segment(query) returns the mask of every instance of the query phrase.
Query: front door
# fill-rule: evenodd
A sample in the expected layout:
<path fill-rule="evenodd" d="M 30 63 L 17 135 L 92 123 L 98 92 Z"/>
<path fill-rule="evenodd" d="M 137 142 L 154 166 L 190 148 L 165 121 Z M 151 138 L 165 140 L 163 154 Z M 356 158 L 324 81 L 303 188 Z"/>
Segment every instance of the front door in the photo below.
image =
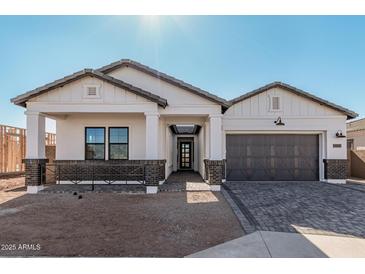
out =
<path fill-rule="evenodd" d="M 190 142 L 180 142 L 179 154 L 180 156 L 180 169 L 191 169 L 192 163 L 192 159 L 191 154 L 192 156 L 192 143 Z"/>

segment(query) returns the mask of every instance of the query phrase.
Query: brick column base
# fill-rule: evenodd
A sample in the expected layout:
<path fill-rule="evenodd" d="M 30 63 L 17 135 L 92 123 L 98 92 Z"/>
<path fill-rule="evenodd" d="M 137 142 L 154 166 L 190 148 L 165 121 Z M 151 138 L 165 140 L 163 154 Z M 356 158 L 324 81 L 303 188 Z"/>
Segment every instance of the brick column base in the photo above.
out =
<path fill-rule="evenodd" d="M 324 164 L 324 178 L 329 181 L 339 182 L 343 181 L 344 183 L 347 178 L 348 168 L 348 160 L 344 159 L 325 159 L 323 160 Z"/>
<path fill-rule="evenodd" d="M 206 181 L 209 185 L 214 186 L 221 185 L 223 180 L 224 175 L 225 161 L 223 160 L 209 160 L 205 159 L 204 161 L 205 167 Z"/>
<path fill-rule="evenodd" d="M 25 165 L 25 183 L 27 187 L 27 191 L 30 193 L 36 193 L 43 188 L 43 185 L 46 181 L 46 164 L 48 161 L 48 159 L 24 159 L 23 162 Z"/>
<path fill-rule="evenodd" d="M 165 166 L 166 160 L 146 160 L 145 163 L 145 185 L 150 186 L 158 186 L 160 181 L 163 181 L 165 178 Z"/>

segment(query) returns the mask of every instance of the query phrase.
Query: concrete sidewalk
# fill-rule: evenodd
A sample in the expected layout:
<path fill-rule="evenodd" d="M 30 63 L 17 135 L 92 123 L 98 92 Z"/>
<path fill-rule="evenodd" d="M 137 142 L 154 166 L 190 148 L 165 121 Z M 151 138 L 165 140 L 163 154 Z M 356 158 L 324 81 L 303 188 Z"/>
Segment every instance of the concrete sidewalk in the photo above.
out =
<path fill-rule="evenodd" d="M 365 239 L 342 236 L 332 236 L 308 234 L 288 233 L 278 232 L 258 231 L 253 233 L 205 250 L 186 256 L 190 258 L 280 258 L 321 258 L 332 257 L 343 258 L 347 257 L 352 258 L 365 258 Z"/>

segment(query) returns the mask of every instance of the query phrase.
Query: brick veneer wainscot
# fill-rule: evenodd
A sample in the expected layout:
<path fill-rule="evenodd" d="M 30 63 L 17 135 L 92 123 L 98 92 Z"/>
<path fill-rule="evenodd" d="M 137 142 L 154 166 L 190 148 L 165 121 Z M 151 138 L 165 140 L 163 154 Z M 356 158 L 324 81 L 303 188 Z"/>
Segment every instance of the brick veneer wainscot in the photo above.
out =
<path fill-rule="evenodd" d="M 48 161 L 48 159 L 23 159 L 23 161 L 22 161 L 25 165 L 25 184 L 28 186 L 38 186 L 43 184 L 41 183 L 45 183 L 46 177 L 46 164 Z"/>
<path fill-rule="evenodd" d="M 222 184 L 222 180 L 224 179 L 225 169 L 225 160 L 210 160 L 206 159 L 204 160 L 205 168 L 205 174 L 206 178 L 205 178 L 210 185 L 218 185 Z"/>
<path fill-rule="evenodd" d="M 166 160 L 87 160 L 55 160 L 56 168 L 56 173 L 62 181 L 88 181 L 93 179 L 99 181 L 121 181 L 125 180 L 130 181 L 145 181 L 145 185 L 158 185 L 160 180 L 161 181 L 165 179 L 165 166 Z"/>
<path fill-rule="evenodd" d="M 347 179 L 348 169 L 348 160 L 344 159 L 325 159 L 323 160 L 324 164 L 324 173 L 325 179 Z"/>

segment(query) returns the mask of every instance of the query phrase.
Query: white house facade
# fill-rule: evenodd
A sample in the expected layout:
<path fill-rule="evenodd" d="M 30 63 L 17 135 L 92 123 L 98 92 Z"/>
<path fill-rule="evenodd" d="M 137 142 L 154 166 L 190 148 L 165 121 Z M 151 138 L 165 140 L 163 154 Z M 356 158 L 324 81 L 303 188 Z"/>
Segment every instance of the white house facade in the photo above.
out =
<path fill-rule="evenodd" d="M 229 101 L 225 100 L 182 81 L 131 60 L 122 60 L 95 70 L 86 69 L 11 99 L 13 103 L 26 108 L 27 123 L 26 178 L 29 192 L 36 192 L 43 187 L 44 167 L 45 163 L 45 117 L 56 120 L 57 145 L 55 162 L 59 171 L 58 183 L 80 182 L 89 184 L 91 170 L 99 175 L 92 178 L 97 182 L 119 181 L 143 182 L 150 192 L 155 192 L 170 174 L 179 170 L 192 170 L 200 173 L 213 190 L 218 190 L 223 180 L 238 181 L 326 181 L 340 183 L 346 179 L 347 158 L 346 147 L 346 120 L 357 117 L 356 113 L 286 84 L 277 82 L 268 85 Z"/>

